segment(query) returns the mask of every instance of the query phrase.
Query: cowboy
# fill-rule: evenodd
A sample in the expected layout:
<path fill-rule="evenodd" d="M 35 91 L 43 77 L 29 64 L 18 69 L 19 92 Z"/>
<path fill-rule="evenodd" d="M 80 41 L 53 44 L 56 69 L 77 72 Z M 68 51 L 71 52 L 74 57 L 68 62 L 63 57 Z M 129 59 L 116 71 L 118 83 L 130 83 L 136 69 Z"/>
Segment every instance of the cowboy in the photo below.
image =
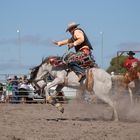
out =
<path fill-rule="evenodd" d="M 133 56 L 136 54 L 132 51 L 130 51 L 126 54 L 128 54 L 128 58 L 126 60 L 125 58 L 124 65 L 124 66 L 128 72 L 131 71 L 132 67 L 132 63 L 137 62 L 135 63 L 139 63 L 139 60 Z"/>
<path fill-rule="evenodd" d="M 139 69 L 140 63 L 138 59 L 134 57 L 135 53 L 132 51 L 130 51 L 126 54 L 128 54 L 128 56 L 125 60 L 124 62 L 124 66 L 126 69 L 127 70 L 124 76 L 124 81 L 126 85 L 125 84 L 126 88 L 128 87 L 128 83 L 134 80 L 135 78 L 136 80 L 138 76 L 139 78 L 140 72 L 139 74 Z"/>
<path fill-rule="evenodd" d="M 68 49 L 70 49 L 74 47 L 75 49 L 76 54 L 73 56 L 76 61 L 75 57 L 76 58 L 80 55 L 81 57 L 86 55 L 88 55 L 86 56 L 91 55 L 91 50 L 93 49 L 84 31 L 80 28 L 77 27 L 81 24 L 75 24 L 77 23 L 73 22 L 69 24 L 68 25 L 68 26 L 66 30 L 66 32 L 70 31 L 68 32 L 73 36 L 69 39 L 64 40 L 60 41 L 58 41 L 52 42 L 56 45 L 60 46 L 68 44 Z M 78 75 L 79 79 L 78 81 L 80 82 L 85 76 L 85 70 L 79 66 L 79 64 L 75 61 L 68 63 L 68 67 L 72 68 L 70 69 L 72 70 Z"/>

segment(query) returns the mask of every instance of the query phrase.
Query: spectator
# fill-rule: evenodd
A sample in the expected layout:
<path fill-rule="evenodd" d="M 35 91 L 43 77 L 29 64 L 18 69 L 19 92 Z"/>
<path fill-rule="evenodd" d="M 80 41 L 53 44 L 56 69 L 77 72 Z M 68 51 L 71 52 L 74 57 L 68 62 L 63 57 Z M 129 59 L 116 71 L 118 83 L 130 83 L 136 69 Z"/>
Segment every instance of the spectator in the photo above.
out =
<path fill-rule="evenodd" d="M 12 78 L 10 77 L 8 77 L 6 84 L 6 102 L 10 102 L 9 101 L 12 96 L 12 89 L 13 91 L 12 86 Z"/>
<path fill-rule="evenodd" d="M 3 85 L 4 86 L 0 81 L 0 101 L 3 102 L 4 102 L 5 98 L 4 97 Z"/>
<path fill-rule="evenodd" d="M 16 97 L 18 93 L 18 77 L 15 75 L 12 79 L 11 84 L 12 82 L 12 87 L 13 99 L 18 100 L 18 98 Z"/>
<path fill-rule="evenodd" d="M 25 89 L 29 89 L 27 76 L 25 75 L 21 77 L 20 76 L 20 80 L 18 88 L 20 89 L 21 88 Z"/>

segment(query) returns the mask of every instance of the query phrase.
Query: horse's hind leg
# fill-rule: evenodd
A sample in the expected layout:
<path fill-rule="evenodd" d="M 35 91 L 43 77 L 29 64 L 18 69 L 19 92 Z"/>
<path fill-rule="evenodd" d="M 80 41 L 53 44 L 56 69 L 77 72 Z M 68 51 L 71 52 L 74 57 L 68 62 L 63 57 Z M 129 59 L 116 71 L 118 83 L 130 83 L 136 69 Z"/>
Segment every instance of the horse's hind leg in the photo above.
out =
<path fill-rule="evenodd" d="M 115 105 L 115 103 L 111 100 L 109 96 L 105 95 L 107 96 L 104 96 L 98 97 L 110 106 L 112 107 L 113 111 L 113 116 L 115 121 L 118 121 L 119 120 L 117 111 Z"/>

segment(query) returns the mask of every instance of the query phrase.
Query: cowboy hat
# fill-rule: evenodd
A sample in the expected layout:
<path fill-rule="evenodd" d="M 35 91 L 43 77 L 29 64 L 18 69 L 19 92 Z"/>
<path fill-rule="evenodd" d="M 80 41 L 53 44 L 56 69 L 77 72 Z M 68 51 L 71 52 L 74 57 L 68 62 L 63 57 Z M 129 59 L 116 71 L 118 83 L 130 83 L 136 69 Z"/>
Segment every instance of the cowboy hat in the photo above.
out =
<path fill-rule="evenodd" d="M 8 78 L 7 76 L 7 80 L 11 80 L 13 78 L 9 76 Z"/>
<path fill-rule="evenodd" d="M 134 55 L 136 54 L 132 51 L 130 51 L 126 54 L 130 55 Z"/>
<path fill-rule="evenodd" d="M 72 23 L 69 23 L 67 27 L 66 32 L 70 30 L 70 29 L 75 27 L 75 28 L 81 24 L 77 24 L 74 22 L 70 22 Z"/>

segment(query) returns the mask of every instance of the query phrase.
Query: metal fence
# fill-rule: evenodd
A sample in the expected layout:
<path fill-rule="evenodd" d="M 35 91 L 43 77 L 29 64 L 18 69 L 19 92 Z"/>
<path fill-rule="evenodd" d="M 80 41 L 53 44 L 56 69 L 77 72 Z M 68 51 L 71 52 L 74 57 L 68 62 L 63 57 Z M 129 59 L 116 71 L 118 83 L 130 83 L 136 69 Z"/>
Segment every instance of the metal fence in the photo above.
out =
<path fill-rule="evenodd" d="M 45 98 L 43 97 L 38 96 L 37 98 L 37 95 L 34 90 L 22 90 L 22 94 L 21 96 L 21 90 L 20 93 L 20 94 L 14 94 L 19 92 L 19 91 L 15 91 L 15 89 L 14 88 L 19 88 L 15 86 L 14 87 L 10 87 L 13 88 L 11 90 L 12 94 L 7 94 L 8 86 L 7 88 L 7 83 L 10 78 L 13 79 L 15 75 L 18 79 L 16 80 L 20 80 L 19 79 L 26 76 L 28 80 L 29 76 L 30 75 L 18 74 L 19 75 L 11 74 L 0 74 L 0 102 L 3 103 L 7 102 L 10 103 L 43 103 L 45 102 Z M 56 98 L 61 98 L 60 102 L 66 103 L 68 101 L 65 99 L 68 99 L 76 96 L 76 90 L 70 88 L 64 87 L 63 90 L 64 96 L 60 97 L 62 96 L 57 97 L 54 95 Z M 50 89 L 50 92 L 53 93 L 53 91 L 54 91 L 56 87 L 54 87 Z M 63 98 L 64 100 L 61 99 Z"/>

